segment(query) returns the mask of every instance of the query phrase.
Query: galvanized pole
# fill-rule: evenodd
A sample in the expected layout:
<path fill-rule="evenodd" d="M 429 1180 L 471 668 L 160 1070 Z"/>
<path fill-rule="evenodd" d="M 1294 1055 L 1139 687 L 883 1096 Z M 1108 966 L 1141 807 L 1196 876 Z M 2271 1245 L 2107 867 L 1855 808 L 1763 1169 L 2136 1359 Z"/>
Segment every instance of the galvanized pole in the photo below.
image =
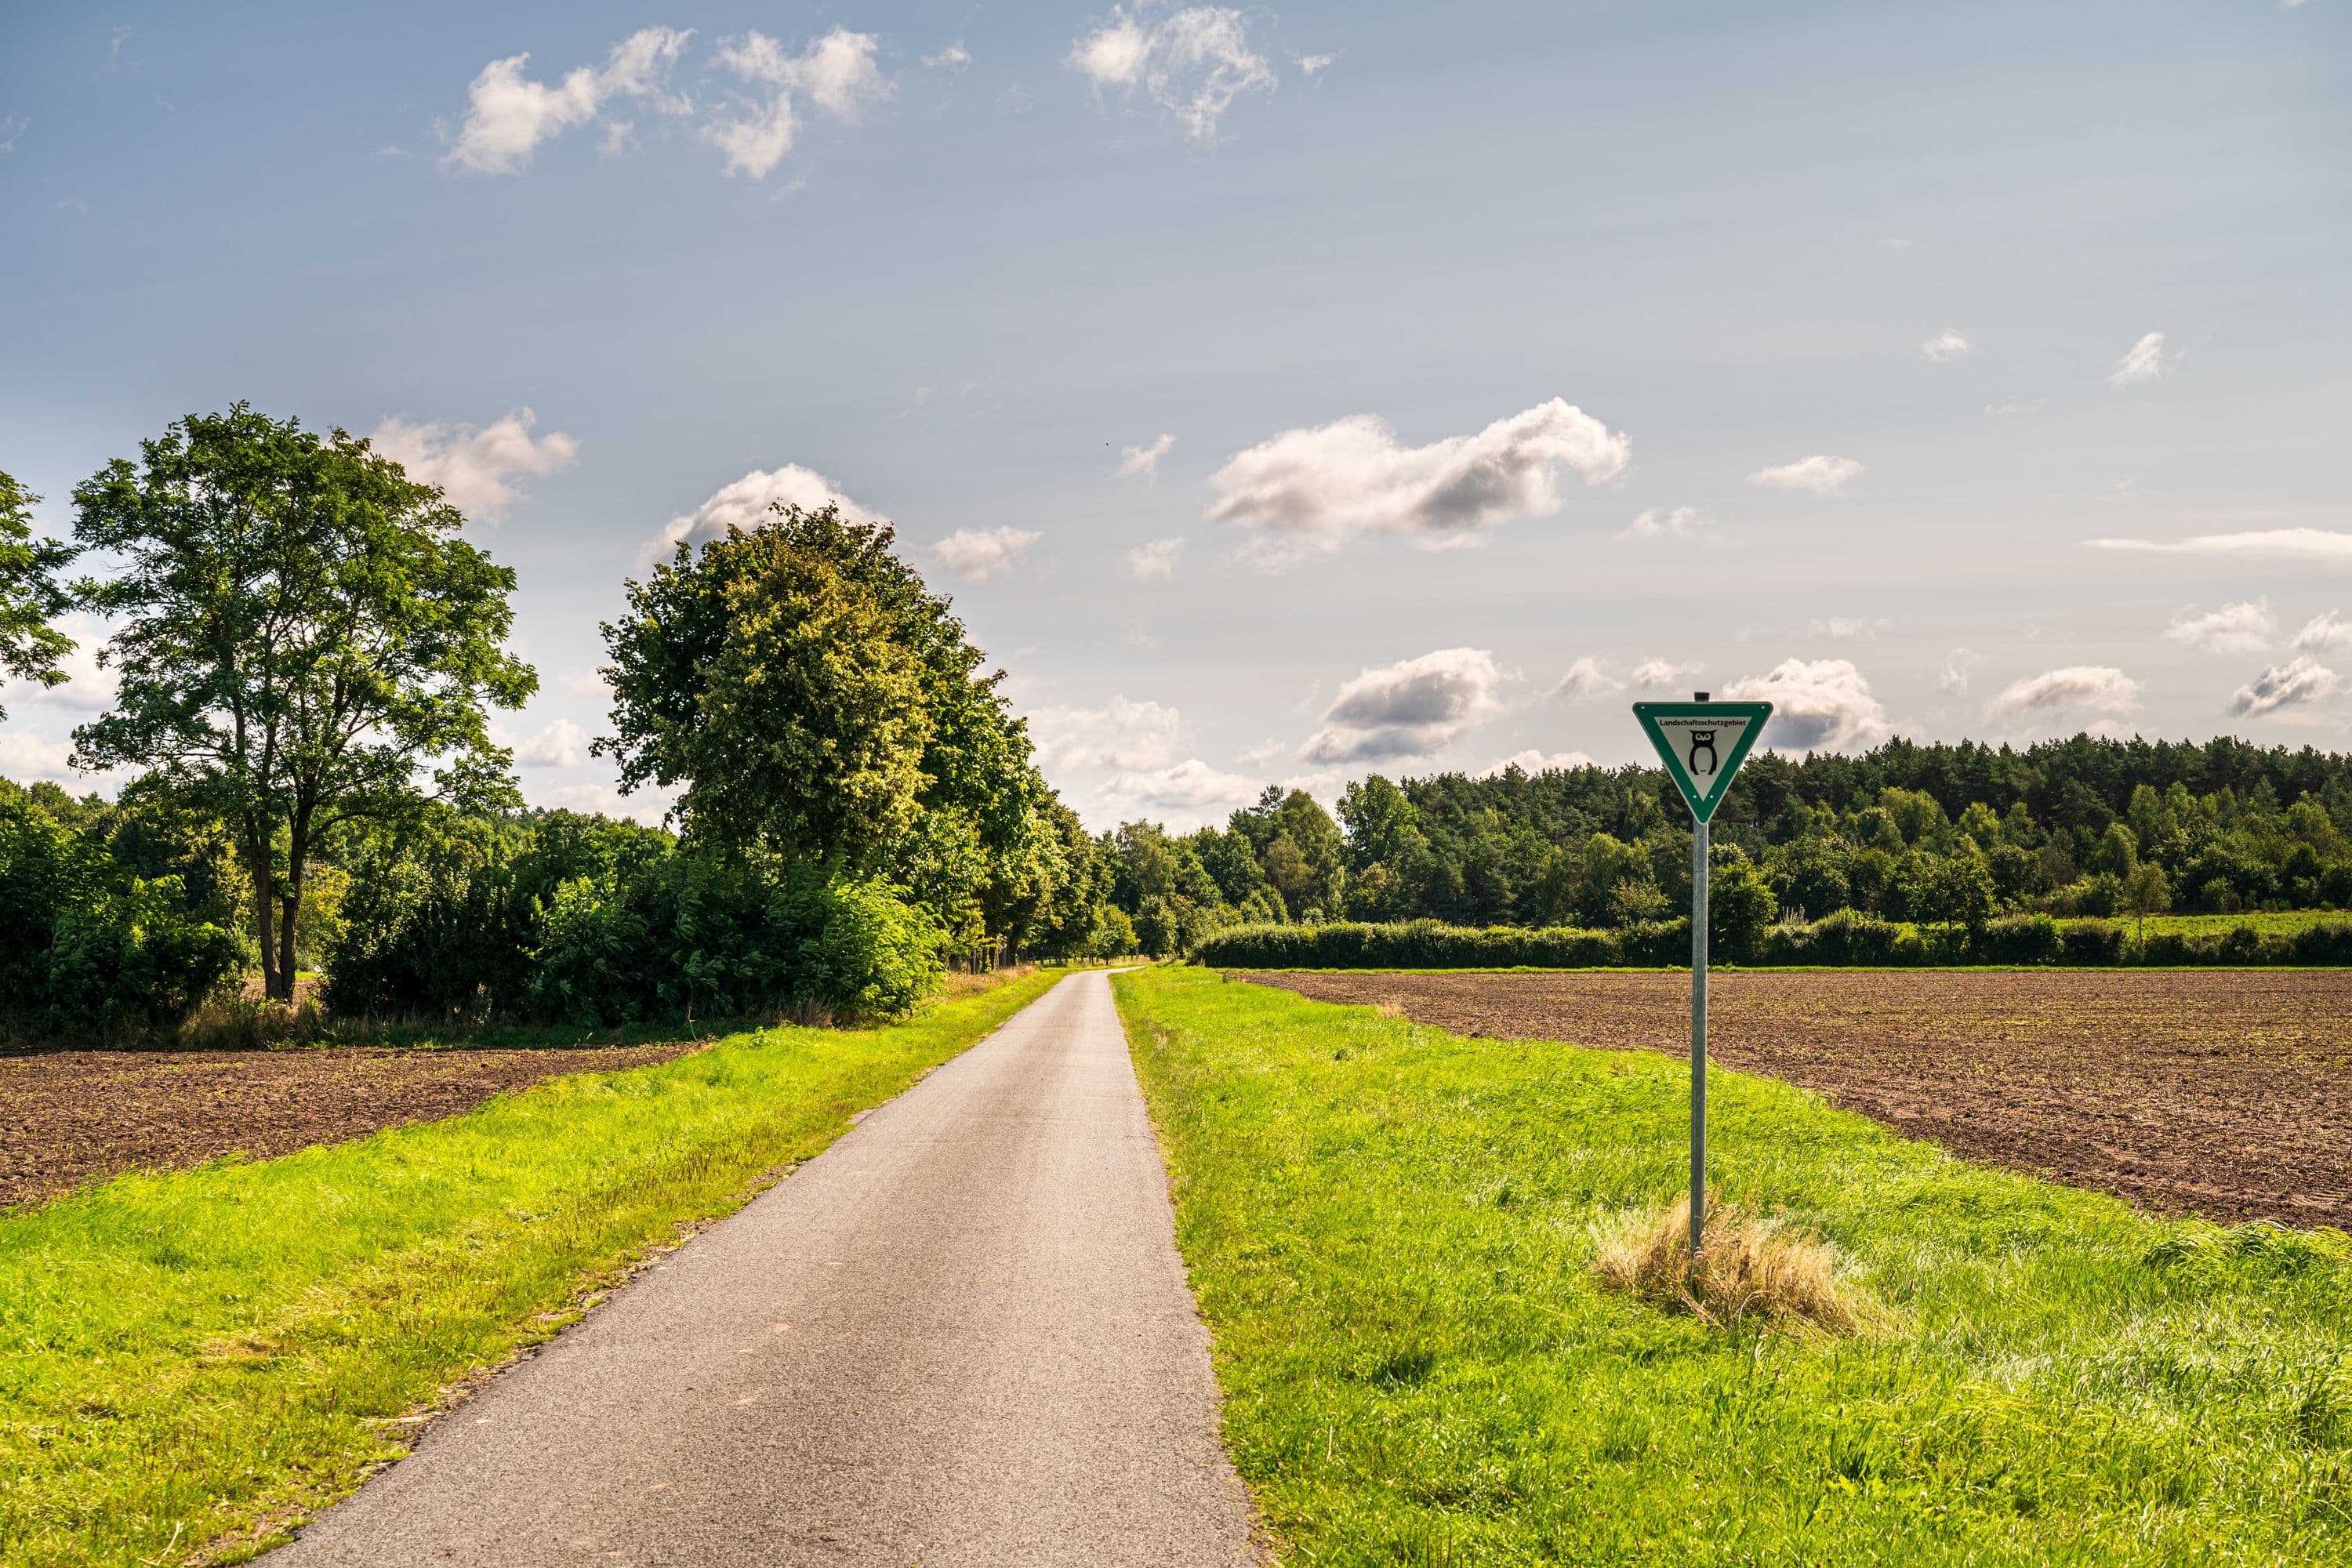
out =
<path fill-rule="evenodd" d="M 1708 895 L 1710 833 L 1708 824 L 1695 820 L 1693 871 L 1692 919 L 1691 1103 L 1689 1240 L 1694 1257 L 1700 1250 L 1705 1214 L 1706 1015 L 1709 914 Z"/>

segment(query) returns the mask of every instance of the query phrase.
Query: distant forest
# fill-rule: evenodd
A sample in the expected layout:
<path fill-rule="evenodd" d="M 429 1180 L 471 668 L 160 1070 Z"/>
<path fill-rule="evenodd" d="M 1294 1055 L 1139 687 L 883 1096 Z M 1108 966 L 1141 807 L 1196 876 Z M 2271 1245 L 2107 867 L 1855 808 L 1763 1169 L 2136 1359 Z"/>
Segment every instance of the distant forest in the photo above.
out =
<path fill-rule="evenodd" d="M 1766 892 L 1776 913 L 1814 919 L 1847 908 L 1891 919 L 1968 924 L 2011 912 L 2111 916 L 2179 910 L 2345 908 L 2352 899 L 2352 757 L 2218 739 L 2200 744 L 2078 736 L 2024 747 L 1891 742 L 1861 756 L 1754 757 L 1716 821 L 1717 875 Z M 1670 916 L 1688 898 L 1688 818 L 1657 768 L 1629 767 L 1364 780 L 1347 787 L 1336 821 L 1305 794 L 1272 791 L 1225 826 L 1175 837 L 1149 824 L 1128 824 L 1103 842 L 1114 868 L 1113 900 L 1149 952 L 1179 952 L 1210 930 L 1241 921 L 1437 919 L 1462 925 L 1630 925 Z"/>

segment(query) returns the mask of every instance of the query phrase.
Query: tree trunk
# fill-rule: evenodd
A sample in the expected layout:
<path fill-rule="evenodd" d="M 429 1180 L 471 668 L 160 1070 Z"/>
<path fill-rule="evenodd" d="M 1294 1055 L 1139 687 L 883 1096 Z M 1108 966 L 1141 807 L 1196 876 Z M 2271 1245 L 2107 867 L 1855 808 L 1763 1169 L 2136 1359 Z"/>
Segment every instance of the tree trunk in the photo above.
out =
<path fill-rule="evenodd" d="M 299 911 L 306 866 L 308 830 L 308 812 L 299 810 L 289 826 L 289 868 L 279 921 L 278 973 L 280 990 L 273 994 L 276 999 L 291 1004 L 295 998 L 298 974 L 297 961 Z"/>
<path fill-rule="evenodd" d="M 280 994 L 274 927 L 274 880 L 272 860 L 266 842 L 257 849 L 247 847 L 248 871 L 254 882 L 255 914 L 266 997 L 277 999 Z"/>

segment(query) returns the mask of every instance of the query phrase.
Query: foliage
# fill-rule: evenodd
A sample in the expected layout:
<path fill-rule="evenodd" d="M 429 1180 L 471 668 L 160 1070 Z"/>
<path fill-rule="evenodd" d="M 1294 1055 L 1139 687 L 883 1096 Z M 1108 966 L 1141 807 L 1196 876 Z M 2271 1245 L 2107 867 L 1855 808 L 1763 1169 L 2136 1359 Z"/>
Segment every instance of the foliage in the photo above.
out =
<path fill-rule="evenodd" d="M 220 900 L 190 896 L 187 878 L 176 871 L 144 877 L 113 853 L 108 837 L 131 813 L 98 805 L 62 817 L 44 806 L 40 795 L 0 780 L 0 1034 L 41 1041 L 74 1036 L 112 1039 L 147 1027 L 175 1024 L 221 985 L 245 956 L 237 939 L 220 920 Z M 46 794 L 63 799 L 52 784 Z"/>
<path fill-rule="evenodd" d="M 252 885 L 266 991 L 280 1001 L 292 996 L 305 879 L 318 843 L 341 823 L 395 815 L 413 806 L 419 758 L 441 758 L 441 789 L 469 798 L 511 798 L 504 751 L 489 742 L 485 708 L 520 706 L 537 686 L 531 668 L 504 650 L 514 574 L 456 536 L 465 520 L 439 493 L 339 429 L 323 437 L 237 405 L 224 415 L 188 416 L 143 446 L 141 463 L 117 458 L 75 490 L 79 542 L 121 561 L 116 575 L 79 585 L 80 597 L 118 626 L 100 658 L 120 674 L 114 708 L 75 732 L 79 757 L 86 765 L 142 767 L 228 826 Z"/>
<path fill-rule="evenodd" d="M 262 1163 L 222 1162 L 186 1173 L 133 1173 L 0 1222 L 0 1560 L 16 1566 L 226 1560 L 201 1548 L 225 1531 L 249 1531 L 264 1545 L 403 1452 L 394 1418 L 433 1405 L 449 1385 L 557 1332 L 646 1250 L 676 1240 L 681 1226 L 730 1213 L 774 1173 L 823 1150 L 859 1109 L 883 1101 L 989 1032 L 1056 978 L 1034 973 L 872 1033 L 782 1028 L 732 1037 L 660 1067 L 553 1080 L 459 1116 Z"/>
<path fill-rule="evenodd" d="M 78 553 L 68 542 L 37 538 L 33 532 L 31 509 L 41 498 L 26 489 L 9 475 L 0 471 L 0 683 L 12 677 L 51 687 L 66 679 L 58 664 L 75 644 L 49 623 L 68 606 L 68 597 L 57 576 Z"/>
<path fill-rule="evenodd" d="M 1475 1038 L 1180 968 L 1113 981 L 1171 1170 L 1179 1244 L 1215 1348 L 1229 1446 L 1286 1560 L 1321 1563 L 2193 1563 L 2276 1564 L 2346 1561 L 2351 1493 L 2352 1249 L 2342 1237 L 2142 1216 L 2113 1199 L 1964 1163 L 1776 1081 L 1711 1073 L 1720 1199 L 1833 1243 L 1848 1282 L 1892 1309 L 1889 1332 L 1843 1340 L 1716 1328 L 1596 1287 L 1596 1222 L 1676 1199 L 1686 1183 L 1687 1067 L 1655 1054 Z"/>

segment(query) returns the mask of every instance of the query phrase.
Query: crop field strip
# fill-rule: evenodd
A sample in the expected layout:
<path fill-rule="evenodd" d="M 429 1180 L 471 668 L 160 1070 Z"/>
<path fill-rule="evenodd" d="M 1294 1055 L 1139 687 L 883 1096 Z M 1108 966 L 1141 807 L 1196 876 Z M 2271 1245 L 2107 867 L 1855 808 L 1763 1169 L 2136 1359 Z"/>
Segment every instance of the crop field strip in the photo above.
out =
<path fill-rule="evenodd" d="M 269 1051 L 65 1050 L 0 1057 L 0 1210 L 68 1192 L 88 1182 L 128 1170 L 184 1168 L 236 1152 L 264 1158 L 367 1136 L 387 1128 L 461 1114 L 491 1098 L 559 1075 L 616 1070 L 669 1061 L 708 1042 L 679 1041 L 644 1045 L 571 1047 L 423 1049 L 362 1047 Z"/>
<path fill-rule="evenodd" d="M 2260 1217 L 2299 1227 L 2352 1222 L 2352 973 L 2337 971 L 1832 971 L 1717 973 L 1710 986 L 1710 1049 L 1720 1065 L 1790 1081 L 1906 1135 L 1931 1139 L 1962 1156 L 2116 1194 L 2146 1208 L 2231 1221 Z M 1247 978 L 1325 1001 L 1391 1005 L 1406 1016 L 1464 1035 L 1687 1054 L 1688 976 L 1677 973 L 1301 972 L 1252 973 Z M 1737 1139 L 1737 1123 L 1723 1124 L 1718 1138 Z"/>

